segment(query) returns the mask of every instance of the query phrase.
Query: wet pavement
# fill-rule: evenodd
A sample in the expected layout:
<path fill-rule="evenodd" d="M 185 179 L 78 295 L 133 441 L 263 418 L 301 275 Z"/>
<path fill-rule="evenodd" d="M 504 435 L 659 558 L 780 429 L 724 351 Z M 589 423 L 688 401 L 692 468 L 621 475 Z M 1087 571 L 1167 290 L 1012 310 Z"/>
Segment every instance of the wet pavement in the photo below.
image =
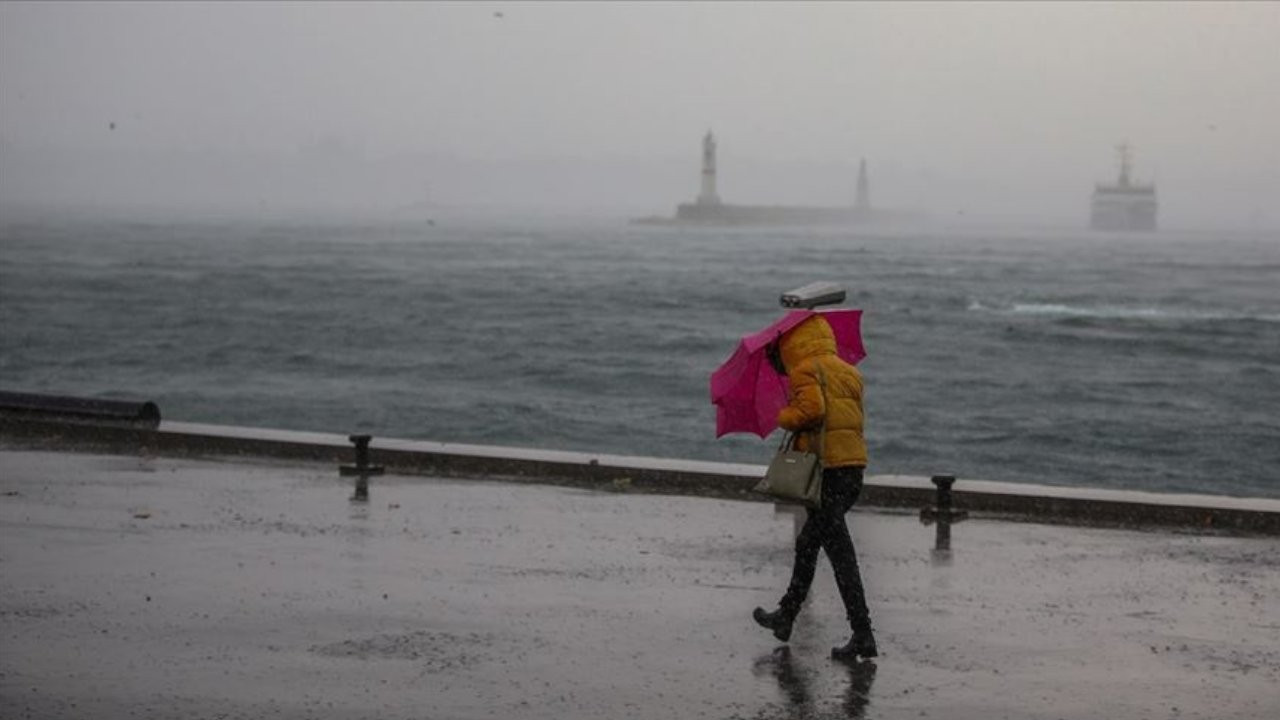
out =
<path fill-rule="evenodd" d="M 752 607 L 776 603 L 788 577 L 793 518 L 767 504 L 491 482 L 375 477 L 369 504 L 350 503 L 351 484 L 332 467 L 0 451 L 0 718 L 1115 718 L 1280 718 L 1280 543 L 1276 540 L 1076 528 L 972 519 L 953 527 L 951 555 L 933 553 L 934 532 L 911 515 L 855 511 L 849 516 L 883 653 L 877 663 L 846 666 L 829 659 L 829 647 L 846 639 L 842 610 L 825 560 L 789 647 L 783 648 L 749 619 Z"/>

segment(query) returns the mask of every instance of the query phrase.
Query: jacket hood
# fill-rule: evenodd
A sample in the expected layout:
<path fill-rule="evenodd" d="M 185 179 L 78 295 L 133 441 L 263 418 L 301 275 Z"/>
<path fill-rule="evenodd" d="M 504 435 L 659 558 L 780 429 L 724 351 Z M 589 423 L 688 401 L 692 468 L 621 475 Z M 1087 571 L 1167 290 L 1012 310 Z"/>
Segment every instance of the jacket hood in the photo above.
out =
<path fill-rule="evenodd" d="M 827 321 L 819 315 L 814 315 L 797 325 L 782 336 L 779 345 L 781 359 L 789 372 L 806 359 L 826 354 L 836 354 L 837 347 L 833 331 Z"/>

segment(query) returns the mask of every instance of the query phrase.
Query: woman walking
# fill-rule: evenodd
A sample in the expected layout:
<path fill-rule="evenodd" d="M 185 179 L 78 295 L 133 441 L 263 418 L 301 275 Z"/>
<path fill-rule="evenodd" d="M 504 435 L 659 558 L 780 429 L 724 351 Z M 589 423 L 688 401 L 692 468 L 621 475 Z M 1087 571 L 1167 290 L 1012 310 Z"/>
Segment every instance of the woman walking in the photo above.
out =
<path fill-rule="evenodd" d="M 795 559 L 790 583 L 775 612 L 756 607 L 752 617 L 784 643 L 789 639 L 794 622 L 813 582 L 819 550 L 824 550 L 830 561 L 853 634 L 847 644 L 832 649 L 833 659 L 873 658 L 878 655 L 855 551 L 844 517 L 860 495 L 868 455 L 863 434 L 862 377 L 857 369 L 837 356 L 835 336 L 826 320 L 815 314 L 784 334 L 768 352 L 775 370 L 789 378 L 790 394 L 788 405 L 779 412 L 778 423 L 784 430 L 795 432 L 797 449 L 804 450 L 816 445 L 812 436 L 825 424 L 825 435 L 817 445 L 821 450 L 824 470 L 820 509 L 811 509 L 795 543 Z"/>

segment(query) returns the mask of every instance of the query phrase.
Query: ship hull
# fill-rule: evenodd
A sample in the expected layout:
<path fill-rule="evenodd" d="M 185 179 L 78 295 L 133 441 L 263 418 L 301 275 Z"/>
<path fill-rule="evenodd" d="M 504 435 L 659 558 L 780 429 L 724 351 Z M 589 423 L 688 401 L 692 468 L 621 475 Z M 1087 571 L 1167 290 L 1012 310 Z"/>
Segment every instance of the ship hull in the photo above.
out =
<path fill-rule="evenodd" d="M 1157 212 L 1158 206 L 1154 193 L 1111 193 L 1100 190 L 1094 194 L 1092 201 L 1090 225 L 1092 229 L 1104 231 L 1155 231 L 1157 227 Z"/>

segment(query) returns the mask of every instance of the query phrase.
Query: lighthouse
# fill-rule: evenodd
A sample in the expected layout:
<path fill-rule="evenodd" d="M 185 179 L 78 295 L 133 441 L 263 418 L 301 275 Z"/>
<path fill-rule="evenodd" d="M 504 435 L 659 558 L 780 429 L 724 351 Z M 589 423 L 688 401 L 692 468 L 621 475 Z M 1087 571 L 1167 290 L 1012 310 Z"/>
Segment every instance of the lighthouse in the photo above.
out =
<path fill-rule="evenodd" d="M 721 201 L 716 188 L 716 143 L 712 133 L 709 129 L 703 140 L 703 145 L 701 179 L 701 189 L 696 202 L 700 205 L 720 205 Z"/>
<path fill-rule="evenodd" d="M 861 158 L 860 162 L 857 180 L 855 208 L 862 213 L 870 210 L 870 193 L 866 162 L 865 158 Z"/>

